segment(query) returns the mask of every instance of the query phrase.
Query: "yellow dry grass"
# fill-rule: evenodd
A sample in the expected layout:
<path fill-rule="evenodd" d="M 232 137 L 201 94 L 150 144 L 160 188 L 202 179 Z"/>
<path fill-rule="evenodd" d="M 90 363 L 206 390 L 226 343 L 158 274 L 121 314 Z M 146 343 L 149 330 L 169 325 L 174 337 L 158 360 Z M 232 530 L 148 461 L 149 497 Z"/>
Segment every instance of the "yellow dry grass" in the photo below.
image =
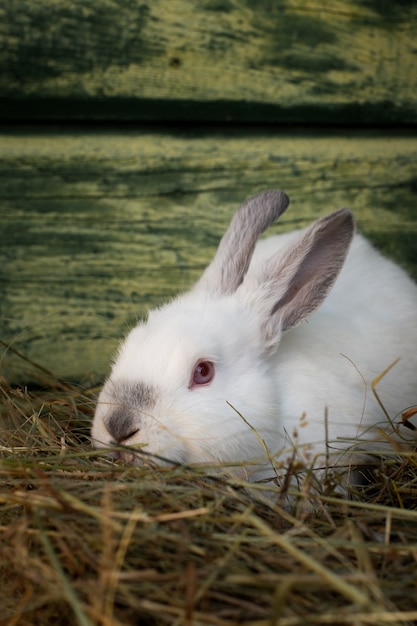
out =
<path fill-rule="evenodd" d="M 314 505 L 302 494 L 289 509 L 265 506 L 252 497 L 251 488 L 209 468 L 130 467 L 90 449 L 89 426 L 94 406 L 94 392 L 54 382 L 37 391 L 11 387 L 3 380 L 0 387 L 3 430 L 0 434 L 0 624 L 9 626 L 48 625 L 113 626 L 214 626 L 399 625 L 417 624 L 417 457 L 415 452 L 393 455 L 380 470 L 370 491 L 348 500 L 326 490 L 313 496 Z"/>

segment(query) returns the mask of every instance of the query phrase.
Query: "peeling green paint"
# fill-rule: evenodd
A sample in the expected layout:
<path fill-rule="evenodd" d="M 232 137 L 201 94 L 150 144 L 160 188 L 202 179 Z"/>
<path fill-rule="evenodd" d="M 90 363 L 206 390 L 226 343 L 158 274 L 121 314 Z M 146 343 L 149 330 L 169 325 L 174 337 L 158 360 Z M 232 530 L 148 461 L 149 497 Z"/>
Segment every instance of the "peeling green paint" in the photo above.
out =
<path fill-rule="evenodd" d="M 281 133 L 270 129 L 233 131 L 153 132 L 146 130 L 24 130 L 4 131 L 0 136 L 0 266 L 2 338 L 62 377 L 79 380 L 86 376 L 96 380 L 103 376 L 120 337 L 148 310 L 189 286 L 198 276 L 210 258 L 234 210 L 243 199 L 263 189 L 280 186 L 291 195 L 291 208 L 273 229 L 274 233 L 305 225 L 318 216 L 344 205 L 354 209 L 360 229 L 417 276 L 416 242 L 417 236 L 417 138 L 407 134 L 349 133 Z"/>
<path fill-rule="evenodd" d="M 155 0 L 151 3 L 125 0 L 78 0 L 74 2 L 52 2 L 48 0 L 0 0 L 0 89 L 2 96 L 0 111 L 2 119 L 176 119 L 294 122 L 315 123 L 319 121 L 354 124 L 383 123 L 417 123 L 415 58 L 417 34 L 417 7 L 416 3 L 362 2 L 339 0 L 333 4 L 291 0 L 276 2 L 241 1 L 196 3 L 191 0 Z M 368 116 L 355 111 L 358 106 L 371 112 Z"/>

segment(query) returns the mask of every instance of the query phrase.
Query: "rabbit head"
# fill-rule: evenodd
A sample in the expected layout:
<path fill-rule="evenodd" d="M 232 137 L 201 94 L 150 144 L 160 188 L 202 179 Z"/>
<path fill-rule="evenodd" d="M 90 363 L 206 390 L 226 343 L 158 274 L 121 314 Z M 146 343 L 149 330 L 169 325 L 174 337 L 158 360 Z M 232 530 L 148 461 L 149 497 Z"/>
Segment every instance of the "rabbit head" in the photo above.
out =
<path fill-rule="evenodd" d="M 131 447 L 123 455 L 126 460 L 142 463 L 142 452 L 156 459 L 183 463 L 208 462 L 237 463 L 260 459 L 264 454 L 264 443 L 275 451 L 283 445 L 283 434 L 279 419 L 279 401 L 276 390 L 276 373 L 271 360 L 279 345 L 282 333 L 296 326 L 310 315 L 326 297 L 344 262 L 354 230 L 353 217 L 349 211 L 342 209 L 320 219 L 291 239 L 291 243 L 264 260 L 251 266 L 252 255 L 259 235 L 285 211 L 290 201 L 282 191 L 268 191 L 246 201 L 237 211 L 220 243 L 214 258 L 192 290 L 149 314 L 148 319 L 132 330 L 120 348 L 110 375 L 99 396 L 92 432 L 95 446 L 109 448 L 120 444 Z"/>

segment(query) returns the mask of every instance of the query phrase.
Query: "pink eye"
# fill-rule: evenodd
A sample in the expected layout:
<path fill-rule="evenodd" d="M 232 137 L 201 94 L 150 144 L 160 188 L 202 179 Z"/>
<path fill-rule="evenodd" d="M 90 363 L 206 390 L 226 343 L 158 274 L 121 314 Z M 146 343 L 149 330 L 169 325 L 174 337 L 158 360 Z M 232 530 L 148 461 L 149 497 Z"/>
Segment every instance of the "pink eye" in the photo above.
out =
<path fill-rule="evenodd" d="M 192 376 L 190 387 L 191 388 L 202 385 L 207 385 L 213 380 L 215 372 L 215 368 L 213 362 L 206 360 L 199 360 L 195 366 Z"/>

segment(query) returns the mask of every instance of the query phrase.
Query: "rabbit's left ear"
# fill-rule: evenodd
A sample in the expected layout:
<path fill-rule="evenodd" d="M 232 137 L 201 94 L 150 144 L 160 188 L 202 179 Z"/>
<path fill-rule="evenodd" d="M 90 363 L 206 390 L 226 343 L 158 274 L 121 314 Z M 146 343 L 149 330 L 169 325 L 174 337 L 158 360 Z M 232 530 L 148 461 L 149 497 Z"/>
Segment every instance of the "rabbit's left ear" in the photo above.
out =
<path fill-rule="evenodd" d="M 239 208 L 233 217 L 229 226 L 220 243 L 213 259 L 193 289 L 203 291 L 215 295 L 224 295 L 233 293 L 241 284 L 248 269 L 254 248 L 258 238 L 286 209 L 289 204 L 289 198 L 285 193 L 279 190 L 271 190 L 259 194 L 246 200 Z"/>
<path fill-rule="evenodd" d="M 353 214 L 348 209 L 341 209 L 318 220 L 301 233 L 299 240 L 270 258 L 259 267 L 248 273 L 240 289 L 244 297 L 257 312 L 261 314 L 264 338 L 267 345 L 272 347 L 283 331 L 296 326 L 307 317 L 322 303 L 336 279 L 344 263 L 355 229 Z"/>

